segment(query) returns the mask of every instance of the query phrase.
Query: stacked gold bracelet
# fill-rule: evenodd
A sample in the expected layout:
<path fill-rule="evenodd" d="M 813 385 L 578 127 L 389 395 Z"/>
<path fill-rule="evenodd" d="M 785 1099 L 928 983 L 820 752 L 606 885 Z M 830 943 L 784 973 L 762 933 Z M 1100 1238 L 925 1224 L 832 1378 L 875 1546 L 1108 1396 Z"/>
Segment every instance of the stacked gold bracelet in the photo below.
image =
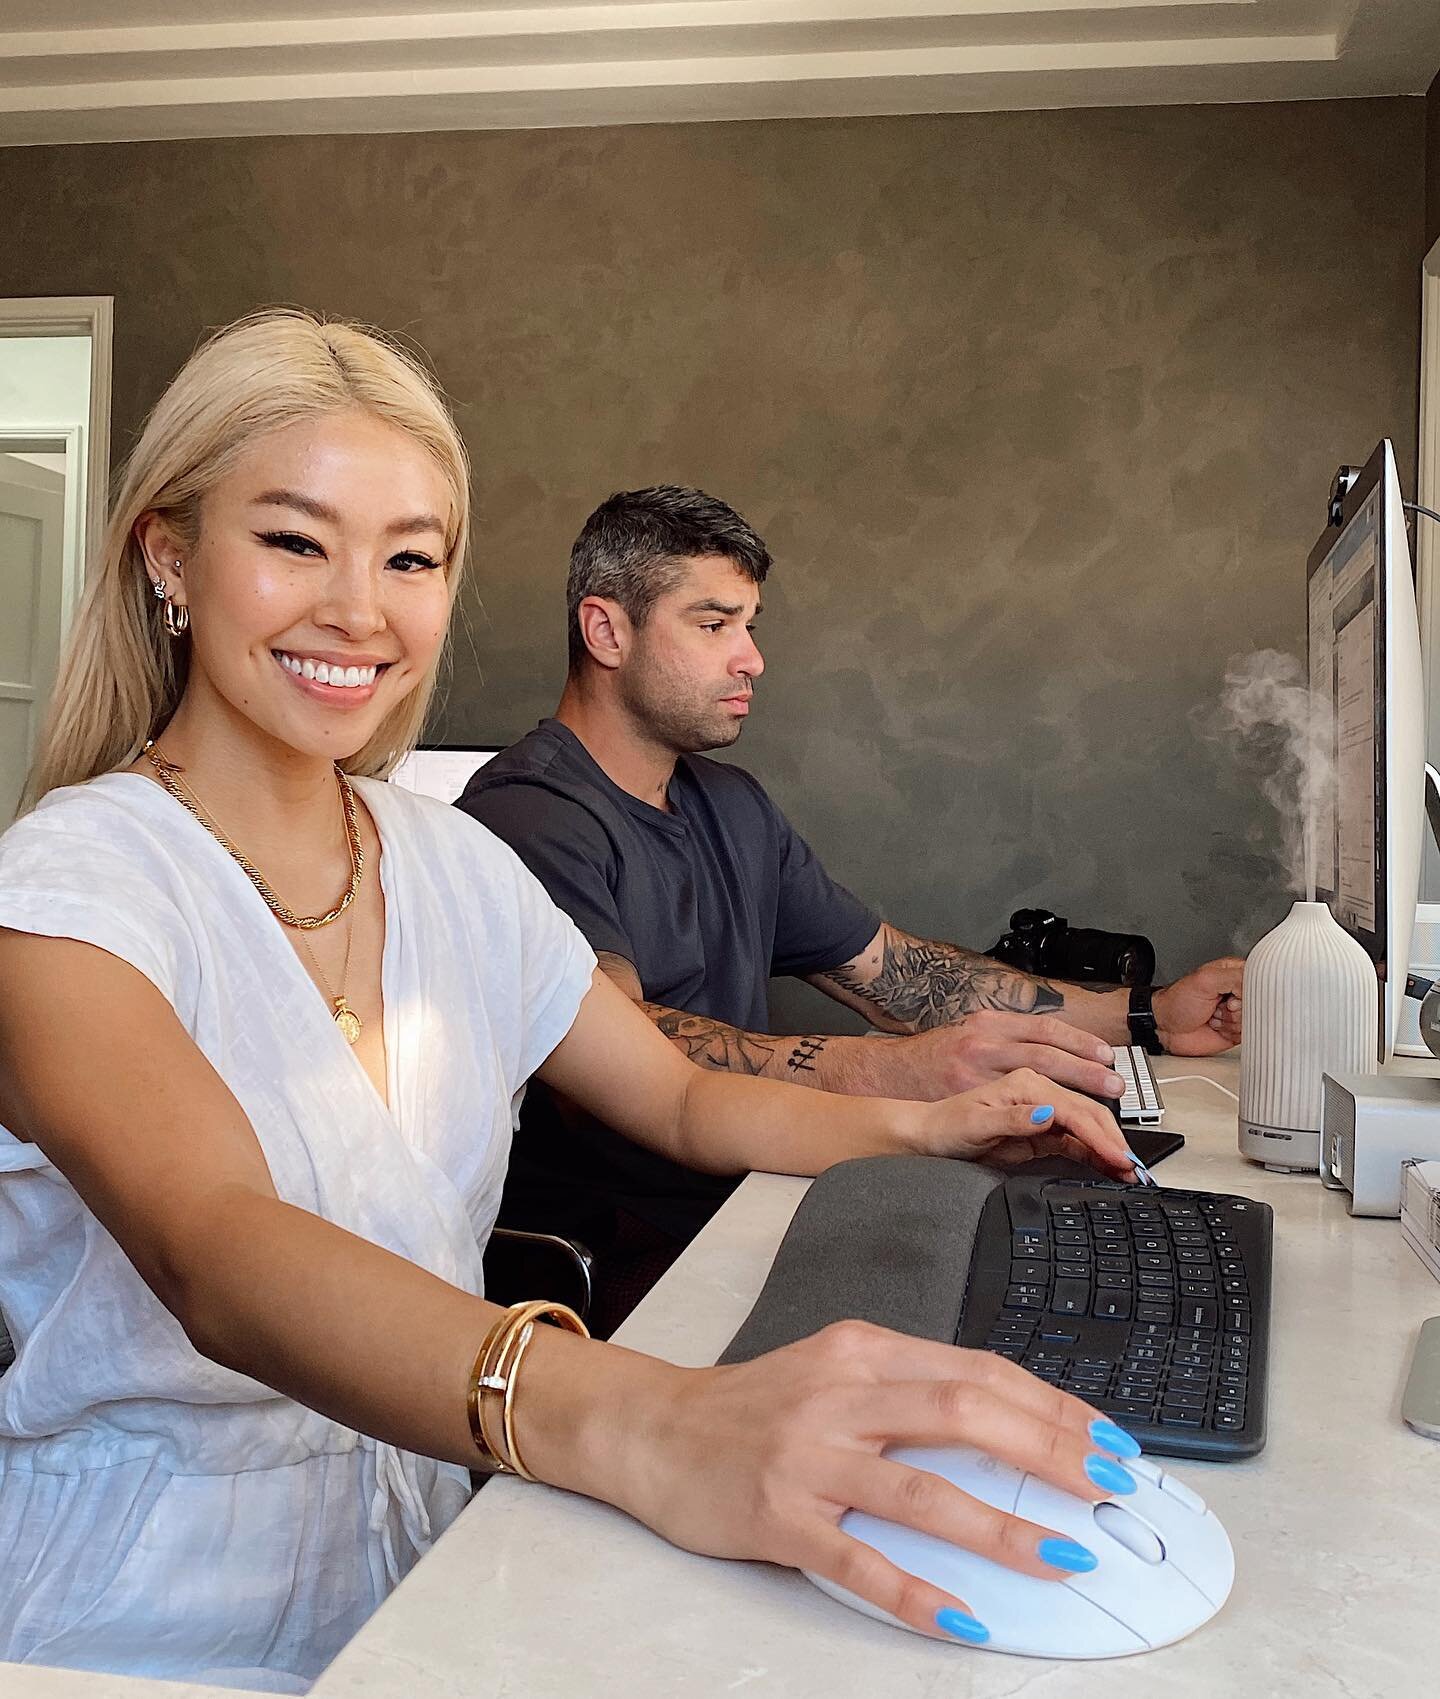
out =
<path fill-rule="evenodd" d="M 514 1398 L 520 1365 L 531 1341 L 536 1322 L 546 1318 L 567 1331 L 589 1338 L 588 1330 L 576 1311 L 563 1304 L 539 1300 L 511 1305 L 487 1333 L 472 1367 L 468 1396 L 470 1429 L 484 1468 L 496 1473 L 513 1473 L 531 1482 L 538 1478 L 524 1465 L 516 1441 L 514 1427 Z"/>

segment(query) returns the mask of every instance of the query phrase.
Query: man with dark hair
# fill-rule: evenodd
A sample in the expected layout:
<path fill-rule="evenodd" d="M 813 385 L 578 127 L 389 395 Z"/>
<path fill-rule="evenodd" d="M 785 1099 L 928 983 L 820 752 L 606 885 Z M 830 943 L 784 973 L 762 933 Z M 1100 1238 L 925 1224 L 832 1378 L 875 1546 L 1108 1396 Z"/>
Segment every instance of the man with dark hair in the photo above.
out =
<path fill-rule="evenodd" d="M 697 490 L 666 486 L 613 495 L 589 517 L 573 548 L 567 588 L 570 671 L 556 714 L 475 774 L 458 804 L 511 844 L 589 940 L 603 968 L 691 1058 L 707 1066 L 773 1077 L 849 1094 L 941 1098 L 1024 1066 L 1093 1096 L 1119 1096 L 1110 1042 L 1126 1042 L 1132 1018 L 1128 991 L 1096 992 L 1035 978 L 952 943 L 915 937 L 888 923 L 833 880 L 756 780 L 738 766 L 702 758 L 739 738 L 763 664 L 752 630 L 772 557 L 754 530 L 727 505 Z M 608 1331 L 733 1190 L 733 1180 L 693 1172 L 640 1149 L 533 1085 L 523 1110 L 500 1218 L 505 1225 L 577 1235 L 597 1253 L 597 1323 Z M 1226 958 L 1162 989 L 1133 1017 L 1177 1054 L 1209 1055 L 1239 1042 L 1241 962 Z M 768 1034 L 767 982 L 772 975 L 801 976 L 893 1037 Z"/>

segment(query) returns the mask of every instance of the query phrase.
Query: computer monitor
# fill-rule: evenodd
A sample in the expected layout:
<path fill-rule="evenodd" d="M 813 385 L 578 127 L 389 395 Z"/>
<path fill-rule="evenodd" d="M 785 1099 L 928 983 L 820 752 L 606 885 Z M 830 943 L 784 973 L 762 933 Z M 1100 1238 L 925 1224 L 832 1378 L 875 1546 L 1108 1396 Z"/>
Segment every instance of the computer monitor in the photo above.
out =
<path fill-rule="evenodd" d="M 434 745 L 418 747 L 405 756 L 390 775 L 391 782 L 421 794 L 452 804 L 460 795 L 473 773 L 500 752 L 502 746 Z"/>
<path fill-rule="evenodd" d="M 1418 889 L 1424 805 L 1424 706 L 1417 607 L 1400 489 L 1392 444 L 1387 439 L 1377 447 L 1311 552 L 1307 571 L 1309 670 L 1313 710 L 1334 765 L 1334 786 L 1314 786 L 1308 823 L 1316 899 L 1328 902 L 1336 919 L 1366 950 L 1376 967 L 1380 986 L 1375 1053 L 1381 1066 L 1392 1056 L 1408 969 Z"/>

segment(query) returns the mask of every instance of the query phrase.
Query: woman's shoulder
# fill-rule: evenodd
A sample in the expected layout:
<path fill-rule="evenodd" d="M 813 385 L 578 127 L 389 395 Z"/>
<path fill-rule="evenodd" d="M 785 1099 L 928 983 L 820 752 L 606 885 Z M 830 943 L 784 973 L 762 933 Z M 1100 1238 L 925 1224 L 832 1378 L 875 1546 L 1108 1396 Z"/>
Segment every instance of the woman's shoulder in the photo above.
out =
<path fill-rule="evenodd" d="M 97 875 L 107 868 L 134 867 L 146 859 L 139 851 L 156 840 L 156 807 L 165 803 L 164 793 L 138 773 L 114 772 L 49 792 L 0 836 L 0 882 L 8 882 L 31 870 L 42 869 L 48 877 L 63 876 L 67 883 Z"/>

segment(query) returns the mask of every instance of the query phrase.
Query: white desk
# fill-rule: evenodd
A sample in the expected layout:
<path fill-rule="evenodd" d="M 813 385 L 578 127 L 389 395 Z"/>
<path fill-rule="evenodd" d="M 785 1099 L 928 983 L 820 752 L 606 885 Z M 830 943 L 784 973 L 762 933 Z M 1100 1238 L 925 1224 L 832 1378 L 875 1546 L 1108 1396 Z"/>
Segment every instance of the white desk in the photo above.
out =
<path fill-rule="evenodd" d="M 1227 1524 L 1238 1555 L 1236 1588 L 1220 1617 L 1178 1646 L 1104 1666 L 1048 1663 L 930 1643 L 864 1619 L 823 1597 L 793 1572 L 692 1557 L 607 1507 L 511 1480 L 492 1483 L 317 1683 L 316 1699 L 619 1699 L 739 1693 L 848 1699 L 1035 1695 L 1251 1699 L 1271 1695 L 1389 1699 L 1435 1691 L 1433 1625 L 1440 1614 L 1440 1445 L 1411 1434 L 1398 1419 L 1400 1395 L 1418 1322 L 1440 1309 L 1440 1289 L 1401 1240 L 1397 1221 L 1351 1220 L 1342 1199 L 1311 1178 L 1265 1174 L 1237 1157 L 1234 1104 L 1207 1082 L 1167 1087 L 1167 1124 L 1192 1138 L 1161 1170 L 1165 1182 L 1244 1191 L 1275 1206 L 1276 1243 L 1268 1450 L 1243 1465 L 1179 1465 Z M 749 1310 L 805 1182 L 758 1175 L 750 1178 L 620 1332 L 621 1342 L 691 1365 L 713 1361 Z M 1233 1089 L 1239 1069 L 1230 1059 L 1202 1070 Z M 1197 1065 L 1165 1060 L 1161 1074 L 1199 1073 Z"/>

